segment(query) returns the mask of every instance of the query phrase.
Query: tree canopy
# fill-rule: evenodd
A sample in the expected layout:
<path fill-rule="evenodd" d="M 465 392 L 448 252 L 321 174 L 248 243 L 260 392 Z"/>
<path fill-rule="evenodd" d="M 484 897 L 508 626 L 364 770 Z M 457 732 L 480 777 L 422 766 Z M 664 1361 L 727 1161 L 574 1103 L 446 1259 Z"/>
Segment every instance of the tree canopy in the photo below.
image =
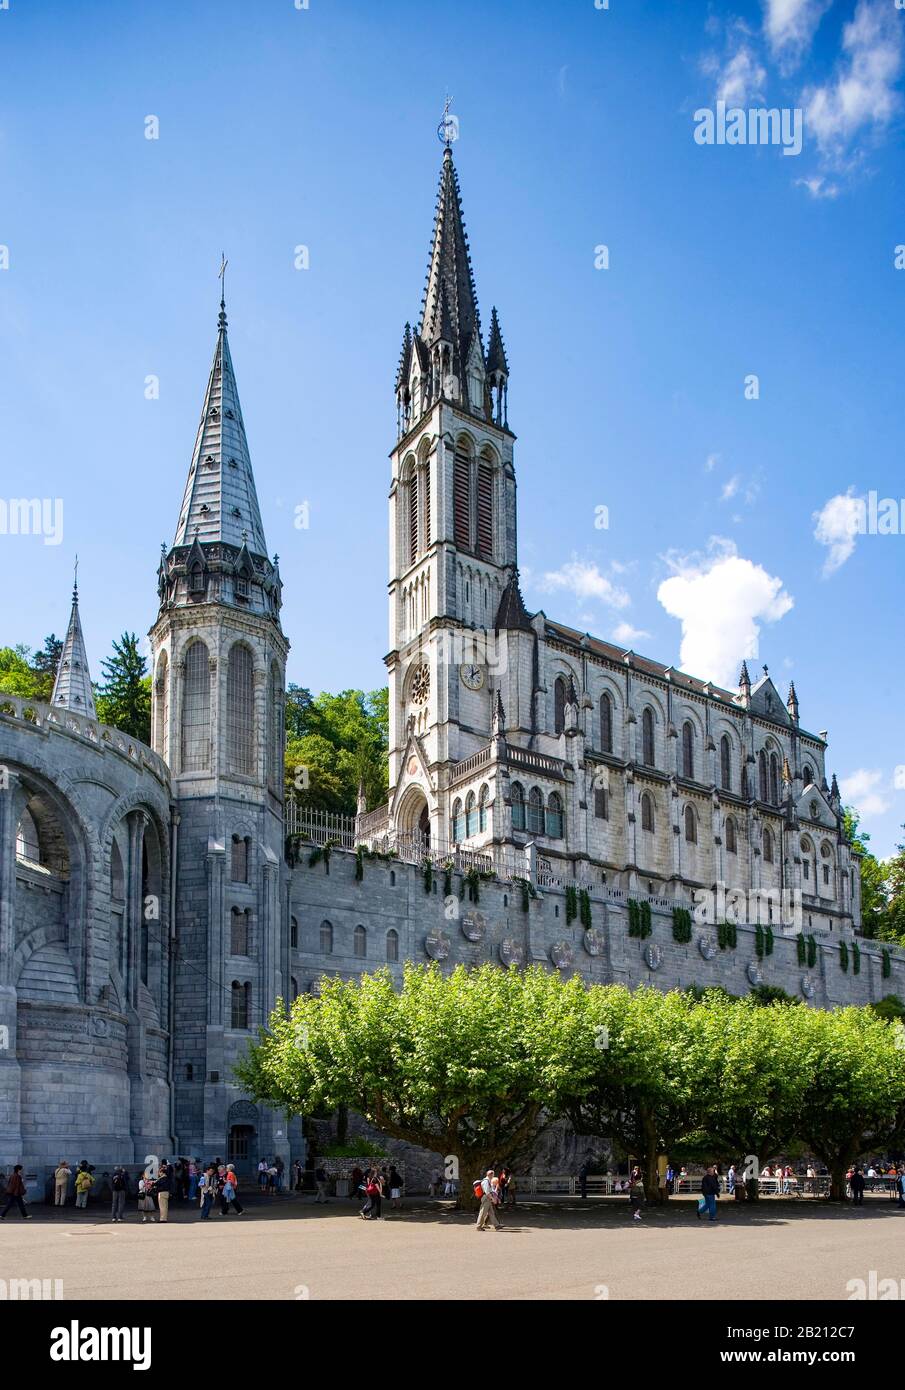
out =
<path fill-rule="evenodd" d="M 363 781 L 368 809 L 388 800 L 388 691 L 386 687 L 368 693 L 351 689 L 336 694 L 322 693 L 313 698 L 309 690 L 290 684 L 286 704 L 286 788 L 302 806 L 351 815 L 355 815 L 359 783 Z"/>

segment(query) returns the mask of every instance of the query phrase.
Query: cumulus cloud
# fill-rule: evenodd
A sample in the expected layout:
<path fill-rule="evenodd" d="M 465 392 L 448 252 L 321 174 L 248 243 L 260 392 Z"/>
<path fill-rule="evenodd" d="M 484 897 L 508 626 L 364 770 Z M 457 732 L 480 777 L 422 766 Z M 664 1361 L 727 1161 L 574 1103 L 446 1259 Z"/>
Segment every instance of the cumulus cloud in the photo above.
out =
<path fill-rule="evenodd" d="M 728 106 L 744 106 L 761 102 L 768 74 L 758 56 L 752 31 L 741 19 L 733 18 L 724 27 L 717 22 L 709 27 L 716 34 L 723 30 L 722 52 L 710 51 L 702 60 L 702 70 L 715 81 L 716 99 L 725 101 Z"/>
<path fill-rule="evenodd" d="M 738 491 L 741 483 L 741 476 L 736 474 L 723 485 L 721 492 L 721 501 L 727 501 L 734 497 Z"/>
<path fill-rule="evenodd" d="M 833 199 L 839 195 L 840 190 L 838 185 L 828 181 L 824 175 L 816 175 L 795 180 L 795 186 L 806 188 L 810 196 L 815 199 Z"/>
<path fill-rule="evenodd" d="M 710 472 L 716 467 L 720 459 L 720 455 L 716 453 L 710 453 L 705 462 L 705 471 Z"/>
<path fill-rule="evenodd" d="M 809 47 L 822 18 L 831 4 L 831 0 L 765 0 L 764 27 L 772 53 L 786 70 L 796 65 Z"/>
<path fill-rule="evenodd" d="M 859 0 L 853 19 L 844 27 L 842 41 L 843 54 L 831 79 L 824 84 L 808 87 L 803 96 L 808 130 L 813 133 L 822 153 L 840 158 L 856 135 L 888 124 L 901 107 L 901 96 L 894 88 L 902 69 L 903 49 L 903 15 L 887 0 Z"/>
<path fill-rule="evenodd" d="M 545 572 L 537 585 L 542 592 L 569 592 L 578 600 L 596 599 L 615 609 L 624 609 L 632 603 L 629 594 L 601 572 L 596 562 L 587 562 L 574 558 L 561 566 L 558 570 Z"/>
<path fill-rule="evenodd" d="M 844 803 L 853 806 L 863 817 L 881 815 L 887 811 L 890 803 L 886 794 L 884 775 L 879 769 L 859 769 L 840 780 L 840 789 Z"/>
<path fill-rule="evenodd" d="M 622 622 L 617 625 L 612 634 L 612 642 L 622 645 L 629 646 L 635 642 L 650 637 L 650 633 L 636 628 L 627 622 Z"/>
<path fill-rule="evenodd" d="M 832 496 L 819 511 L 812 513 L 815 524 L 814 538 L 829 550 L 823 566 L 823 577 L 827 578 L 844 564 L 854 552 L 857 535 L 864 530 L 864 500 L 854 495 L 854 488 L 850 487 L 846 493 Z"/>
<path fill-rule="evenodd" d="M 670 555 L 665 558 L 673 573 L 658 586 L 657 598 L 667 612 L 682 622 L 680 661 L 684 670 L 727 686 L 735 681 L 740 660 L 757 657 L 758 641 L 762 624 L 776 622 L 792 608 L 794 600 L 783 588 L 783 581 L 754 562 L 739 555 L 733 542 L 713 537 L 707 555 Z"/>

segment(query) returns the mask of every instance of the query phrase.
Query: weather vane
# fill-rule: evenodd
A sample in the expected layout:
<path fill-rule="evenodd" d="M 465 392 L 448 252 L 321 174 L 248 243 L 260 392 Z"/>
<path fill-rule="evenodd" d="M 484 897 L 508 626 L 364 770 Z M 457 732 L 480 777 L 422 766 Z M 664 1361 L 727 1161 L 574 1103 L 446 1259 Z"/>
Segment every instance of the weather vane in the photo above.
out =
<path fill-rule="evenodd" d="M 452 98 L 447 94 L 444 107 L 443 117 L 438 127 L 438 137 L 448 150 L 459 135 L 458 117 L 450 114 L 450 109 Z"/>
<path fill-rule="evenodd" d="M 225 306 L 225 275 L 228 262 L 224 253 L 221 253 L 221 264 L 218 273 L 218 277 L 221 281 L 221 307 Z"/>

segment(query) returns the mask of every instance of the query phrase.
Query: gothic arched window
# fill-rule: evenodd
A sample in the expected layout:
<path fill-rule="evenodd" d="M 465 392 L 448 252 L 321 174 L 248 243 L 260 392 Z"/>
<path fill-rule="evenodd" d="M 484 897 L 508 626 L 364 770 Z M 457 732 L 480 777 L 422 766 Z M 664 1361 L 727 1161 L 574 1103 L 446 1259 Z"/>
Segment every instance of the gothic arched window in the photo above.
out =
<path fill-rule="evenodd" d="M 452 811 L 452 839 L 454 844 L 458 844 L 465 836 L 465 819 L 463 813 L 463 807 L 460 799 L 456 798 L 453 804 Z"/>
<path fill-rule="evenodd" d="M 472 455 L 470 442 L 462 436 L 456 444 L 454 460 L 453 499 L 454 531 L 454 543 L 460 549 L 471 550 L 471 489 Z"/>
<path fill-rule="evenodd" d="M 298 922 L 296 916 L 290 917 L 290 947 L 294 949 L 298 948 L 299 941 L 298 930 Z"/>
<path fill-rule="evenodd" d="M 125 901 L 125 883 L 123 861 L 118 844 L 114 839 L 111 851 L 111 864 L 110 887 L 111 897 L 117 901 Z M 34 848 L 35 853 L 34 858 L 39 851 L 36 838 Z M 22 831 L 22 822 L 18 830 Z M 19 848 L 17 843 L 17 856 L 19 853 Z"/>
<path fill-rule="evenodd" d="M 332 954 L 334 947 L 334 936 L 333 927 L 330 921 L 325 920 L 320 924 L 319 933 L 319 949 L 321 954 Z"/>
<path fill-rule="evenodd" d="M 231 912 L 230 931 L 230 954 L 234 956 L 247 956 L 249 952 L 249 924 L 250 914 L 248 910 L 242 910 L 237 907 L 233 907 Z"/>
<path fill-rule="evenodd" d="M 156 714 L 154 748 L 164 760 L 168 759 L 169 743 L 169 673 L 167 652 L 163 651 L 158 659 L 156 674 Z"/>
<path fill-rule="evenodd" d="M 278 795 L 282 795 L 284 776 L 284 755 L 283 684 L 279 667 L 275 661 L 271 667 L 269 708 L 270 734 L 269 742 L 270 786 Z"/>
<path fill-rule="evenodd" d="M 210 764 L 210 676 L 208 648 L 201 640 L 193 640 L 185 653 L 182 722 L 182 742 L 181 765 L 183 773 L 209 770 Z"/>
<path fill-rule="evenodd" d="M 810 765 L 805 764 L 803 771 L 803 783 L 805 787 L 814 783 L 814 775 Z"/>
<path fill-rule="evenodd" d="M 466 800 L 465 818 L 466 822 L 466 838 L 475 835 L 478 831 L 478 821 L 477 800 L 474 792 L 470 791 L 467 795 Z"/>
<path fill-rule="evenodd" d="M 362 925 L 357 925 L 354 930 L 353 937 L 353 949 L 355 957 L 360 958 L 366 958 L 367 952 L 367 933 L 366 928 Z"/>
<path fill-rule="evenodd" d="M 391 929 L 387 932 L 386 939 L 386 960 L 389 962 L 396 962 L 399 958 L 399 934 L 395 929 Z"/>
<path fill-rule="evenodd" d="M 685 840 L 690 843 L 697 843 L 697 823 L 694 810 L 690 805 L 685 807 L 684 818 Z"/>
<path fill-rule="evenodd" d="M 654 721 L 652 709 L 648 706 L 643 710 L 642 719 L 642 763 L 646 766 L 651 767 L 655 766 Z"/>
<path fill-rule="evenodd" d="M 227 679 L 227 758 L 228 768 L 231 773 L 247 776 L 254 774 L 254 670 L 252 653 L 246 645 L 237 642 L 232 647 L 229 656 Z"/>
<path fill-rule="evenodd" d="M 734 818 L 730 816 L 726 822 L 726 847 L 728 853 L 737 854 L 737 833 Z"/>
<path fill-rule="evenodd" d="M 762 749 L 758 756 L 759 784 L 759 797 L 762 802 L 768 802 L 768 783 L 767 760 L 766 753 Z"/>
<path fill-rule="evenodd" d="M 231 988 L 231 1027 L 235 1029 L 245 1029 L 249 1028 L 251 989 L 249 982 L 241 983 L 233 980 Z"/>
<path fill-rule="evenodd" d="M 694 731 L 691 723 L 687 721 L 683 724 L 682 735 L 682 759 L 683 777 L 693 779 L 695 774 L 694 763 Z"/>
<path fill-rule="evenodd" d="M 594 813 L 596 818 L 604 820 L 608 820 L 608 800 L 607 791 L 604 786 L 595 786 L 594 793 Z"/>
<path fill-rule="evenodd" d="M 418 473 L 413 464 L 409 471 L 407 487 L 408 491 L 408 560 L 411 565 L 416 561 L 419 550 L 419 500 Z"/>
<path fill-rule="evenodd" d="M 780 800 L 779 789 L 779 773 L 778 760 L 775 753 L 771 753 L 770 758 L 770 799 L 773 805 L 778 805 Z"/>
<path fill-rule="evenodd" d="M 511 788 L 512 829 L 522 831 L 526 829 L 526 809 L 524 789 L 520 783 L 513 782 Z"/>
<path fill-rule="evenodd" d="M 485 832 L 488 827 L 488 814 L 489 792 L 489 787 L 485 784 L 480 788 L 479 799 L 479 820 L 478 827 L 480 832 Z"/>
<path fill-rule="evenodd" d="M 528 831 L 535 834 L 543 834 L 545 826 L 543 795 L 537 787 L 531 789 L 528 805 Z"/>
<path fill-rule="evenodd" d="M 642 830 L 650 832 L 653 832 L 655 827 L 653 800 L 649 793 L 645 792 L 641 798 L 641 812 Z"/>
<path fill-rule="evenodd" d="M 548 837 L 558 839 L 563 838 L 564 830 L 563 800 L 558 793 L 552 792 L 548 799 L 546 818 L 546 833 Z"/>
<path fill-rule="evenodd" d="M 774 863 L 774 858 L 773 835 L 769 828 L 765 827 L 763 831 L 762 841 L 763 849 L 763 858 L 766 863 Z"/>
<path fill-rule="evenodd" d="M 248 883 L 249 852 L 250 840 L 236 835 L 232 835 L 230 877 L 232 882 Z"/>
<path fill-rule="evenodd" d="M 563 732 L 565 725 L 566 682 L 564 677 L 560 676 L 556 678 L 554 689 L 554 731 L 557 735 Z"/>
<path fill-rule="evenodd" d="M 613 753 L 613 706 L 611 696 L 605 691 L 601 696 L 599 704 L 600 714 L 600 747 L 603 752 Z"/>
<path fill-rule="evenodd" d="M 725 790 L 731 790 L 732 778 L 731 774 L 732 770 L 731 747 L 728 735 L 724 734 L 720 742 L 720 761 L 721 787 Z"/>

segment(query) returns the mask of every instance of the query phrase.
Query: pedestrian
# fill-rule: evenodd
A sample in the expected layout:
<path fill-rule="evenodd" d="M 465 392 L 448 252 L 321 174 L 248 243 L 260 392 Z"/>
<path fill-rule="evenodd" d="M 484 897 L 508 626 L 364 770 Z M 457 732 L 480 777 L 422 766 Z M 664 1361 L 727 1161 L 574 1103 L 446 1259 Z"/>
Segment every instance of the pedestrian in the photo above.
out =
<path fill-rule="evenodd" d="M 190 1202 L 195 1200 L 197 1193 L 199 1177 L 199 1161 L 196 1157 L 188 1161 L 187 1167 L 188 1183 L 187 1198 Z"/>
<path fill-rule="evenodd" d="M 851 1174 L 850 1183 L 853 1205 L 863 1205 L 863 1201 L 865 1185 L 864 1175 L 860 1167 L 856 1166 Z"/>
<path fill-rule="evenodd" d="M 266 1189 L 268 1178 L 268 1169 L 269 1165 L 266 1157 L 262 1157 L 257 1166 L 258 1172 L 258 1179 L 259 1187 L 262 1191 Z"/>
<path fill-rule="evenodd" d="M 150 1174 L 146 1171 L 139 1180 L 138 1187 L 138 1207 L 142 1214 L 142 1225 L 149 1221 L 153 1225 L 155 1219 L 154 1214 L 155 1210 L 154 1193 L 155 1183 Z"/>
<path fill-rule="evenodd" d="M 438 1169 L 434 1168 L 431 1172 L 429 1182 L 429 1195 L 433 1198 L 437 1197 L 441 1180 L 441 1175 Z"/>
<path fill-rule="evenodd" d="M 75 1206 L 81 1210 L 87 1207 L 88 1196 L 95 1181 L 86 1161 L 83 1166 L 80 1164 L 76 1177 L 75 1184 L 76 1195 Z"/>
<path fill-rule="evenodd" d="M 590 1166 L 590 1160 L 585 1158 L 578 1171 L 579 1190 L 580 1198 L 583 1200 L 587 1198 L 587 1182 Z"/>
<path fill-rule="evenodd" d="M 382 1201 L 386 1188 L 386 1182 L 385 1175 L 377 1170 L 374 1170 L 373 1176 L 374 1184 L 376 1190 L 372 1195 L 372 1219 L 382 1219 Z"/>
<path fill-rule="evenodd" d="M 454 1198 L 456 1195 L 456 1181 L 449 1170 L 444 1183 L 444 1197 Z"/>
<path fill-rule="evenodd" d="M 901 1167 L 897 1170 L 896 1181 L 896 1190 L 898 1194 L 898 1206 L 905 1209 L 905 1167 Z"/>
<path fill-rule="evenodd" d="M 702 1179 L 701 1190 L 702 1196 L 698 1206 L 698 1219 L 700 1219 L 706 1211 L 711 1222 L 715 1222 L 717 1218 L 716 1202 L 720 1189 L 720 1182 L 714 1166 L 709 1166 Z"/>
<path fill-rule="evenodd" d="M 6 1203 L 3 1210 L 0 1214 L 0 1219 L 5 1219 L 12 1205 L 16 1203 L 23 1219 L 33 1219 L 31 1215 L 26 1208 L 26 1190 L 22 1175 L 22 1164 L 15 1165 L 12 1173 L 8 1180 L 6 1190 Z"/>
<path fill-rule="evenodd" d="M 727 1176 L 727 1189 L 728 1195 L 734 1197 L 736 1185 L 736 1168 L 734 1162 L 730 1164 Z"/>
<path fill-rule="evenodd" d="M 159 1210 L 159 1224 L 164 1224 L 168 1222 L 168 1213 L 170 1198 L 174 1195 L 175 1187 L 175 1177 L 173 1168 L 164 1160 L 160 1165 L 156 1187 L 156 1192 Z"/>
<path fill-rule="evenodd" d="M 641 1209 L 644 1199 L 644 1189 L 640 1168 L 634 1167 L 631 1173 L 628 1185 L 628 1194 L 633 1220 L 639 1223 L 642 1219 Z"/>
<path fill-rule="evenodd" d="M 364 1200 L 359 1214 L 362 1219 L 368 1220 L 373 1219 L 376 1202 L 379 1196 L 379 1188 L 377 1184 L 377 1175 L 369 1169 L 363 1178 L 362 1188 L 364 1195 Z"/>
<path fill-rule="evenodd" d="M 476 1224 L 476 1230 L 486 1230 L 489 1221 L 493 1229 L 500 1230 L 500 1224 L 496 1210 L 493 1185 L 494 1177 L 494 1171 L 492 1168 L 487 1170 L 485 1177 L 475 1183 L 475 1195 L 480 1195 L 480 1206 Z"/>
<path fill-rule="evenodd" d="M 505 1208 L 507 1203 L 509 1180 L 509 1172 L 504 1168 L 499 1172 L 499 1186 L 500 1208 Z"/>
<path fill-rule="evenodd" d="M 65 1159 L 60 1161 L 54 1175 L 55 1201 L 55 1206 L 64 1206 L 68 1193 L 68 1187 L 71 1176 L 71 1168 Z"/>
<path fill-rule="evenodd" d="M 392 1209 L 401 1207 L 403 1181 L 395 1165 L 391 1165 L 389 1176 L 389 1189 Z"/>
<path fill-rule="evenodd" d="M 220 1193 L 221 1199 L 221 1215 L 226 1216 L 231 1206 L 237 1214 L 244 1214 L 244 1209 L 238 1198 L 238 1179 L 233 1165 L 229 1164 L 226 1168 Z"/>
<path fill-rule="evenodd" d="M 274 1163 L 275 1173 L 275 1188 L 278 1193 L 282 1192 L 285 1167 L 283 1157 L 278 1155 L 275 1159 Z"/>
<path fill-rule="evenodd" d="M 270 1163 L 267 1170 L 267 1192 L 273 1194 L 275 1190 L 277 1171 L 275 1163 Z"/>
<path fill-rule="evenodd" d="M 315 1169 L 314 1175 L 315 1181 L 316 1191 L 315 1204 L 328 1204 L 327 1190 L 328 1174 L 321 1163 Z"/>
<path fill-rule="evenodd" d="M 125 1169 L 118 1165 L 114 1170 L 111 1179 L 112 1205 L 112 1221 L 115 1223 L 124 1221 L 125 1203 L 128 1184 Z"/>
<path fill-rule="evenodd" d="M 669 1162 L 666 1171 L 666 1191 L 668 1196 L 672 1196 L 675 1188 L 675 1178 L 676 1176 L 674 1166 Z"/>
<path fill-rule="evenodd" d="M 202 1175 L 199 1190 L 201 1207 L 199 1220 L 208 1220 L 214 1199 L 218 1194 L 217 1172 L 213 1165 L 209 1163 Z"/>
<path fill-rule="evenodd" d="M 293 1164 L 294 1180 L 294 1190 L 301 1191 L 303 1186 L 304 1169 L 300 1159 L 296 1159 Z"/>

